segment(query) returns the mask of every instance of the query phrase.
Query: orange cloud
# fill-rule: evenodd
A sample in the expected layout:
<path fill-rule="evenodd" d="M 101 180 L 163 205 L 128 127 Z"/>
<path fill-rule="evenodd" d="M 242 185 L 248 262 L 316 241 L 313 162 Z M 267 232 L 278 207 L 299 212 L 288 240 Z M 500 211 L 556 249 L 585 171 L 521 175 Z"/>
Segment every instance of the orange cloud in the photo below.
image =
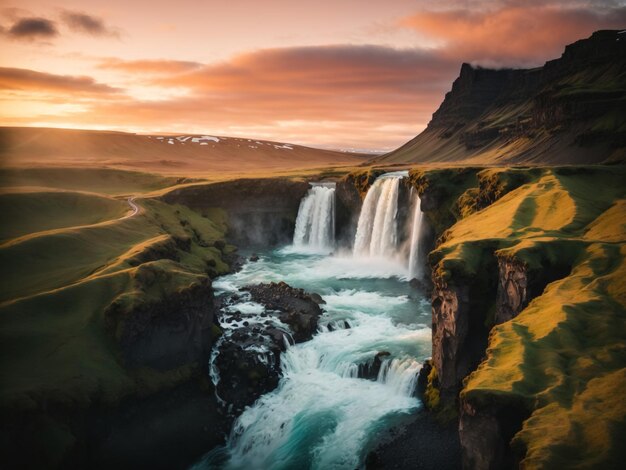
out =
<path fill-rule="evenodd" d="M 564 45 L 588 36 L 595 30 L 622 28 L 626 23 L 626 8 L 602 7 L 601 2 L 598 9 L 580 7 L 571 9 L 554 3 L 546 5 L 536 2 L 512 2 L 493 10 L 477 11 L 473 10 L 424 11 L 404 19 L 400 22 L 401 26 L 411 28 L 424 35 L 444 41 L 443 52 L 466 62 L 476 62 L 486 65 L 516 66 L 523 65 L 539 65 L 545 61 L 559 56 L 563 49 Z"/>
<path fill-rule="evenodd" d="M 423 91 L 440 90 L 444 81 L 449 79 L 458 68 L 457 64 L 430 52 L 418 49 L 397 49 L 380 46 L 361 46 L 342 45 L 338 46 L 319 46 L 267 49 L 239 55 L 228 62 L 215 65 L 209 65 L 179 76 L 154 79 L 151 83 L 160 86 L 186 87 L 197 93 L 224 93 L 231 96 L 253 95 L 258 98 L 265 97 L 274 99 L 294 95 L 340 101 L 349 98 L 367 98 L 375 101 L 383 95 L 387 98 L 404 97 Z"/>
<path fill-rule="evenodd" d="M 99 64 L 99 68 L 129 73 L 144 74 L 177 74 L 191 71 L 202 67 L 201 63 L 189 61 L 167 60 L 123 60 L 115 58 L 108 58 Z"/>
<path fill-rule="evenodd" d="M 391 148 L 411 137 L 425 125 L 458 71 L 458 64 L 423 50 L 393 48 L 377 46 L 321 46 L 262 50 L 237 56 L 228 62 L 197 67 L 194 63 L 171 61 L 120 61 L 112 59 L 101 65 L 122 72 L 125 82 L 142 87 L 144 95 L 154 89 L 154 99 L 140 99 L 121 94 L 96 97 L 82 103 L 84 109 L 60 116 L 52 112 L 32 116 L 30 122 L 52 125 L 79 122 L 82 127 L 222 133 L 329 146 L 340 145 L 362 148 Z M 31 72 L 47 90 L 58 82 L 58 93 L 65 93 L 76 81 L 51 77 L 42 78 L 37 72 Z M 165 98 L 167 89 L 187 89 L 187 95 Z M 100 86 L 97 82 L 82 77 L 81 83 L 87 88 Z M 5 119 L 5 124 L 20 124 L 19 119 Z M 24 86 L 23 80 L 18 83 L 7 83 L 13 87 Z"/>
<path fill-rule="evenodd" d="M 0 90 L 25 91 L 43 93 L 51 93 L 108 94 L 120 92 L 120 90 L 105 84 L 96 82 L 92 77 L 80 76 L 59 75 L 17 68 L 0 67 Z"/>

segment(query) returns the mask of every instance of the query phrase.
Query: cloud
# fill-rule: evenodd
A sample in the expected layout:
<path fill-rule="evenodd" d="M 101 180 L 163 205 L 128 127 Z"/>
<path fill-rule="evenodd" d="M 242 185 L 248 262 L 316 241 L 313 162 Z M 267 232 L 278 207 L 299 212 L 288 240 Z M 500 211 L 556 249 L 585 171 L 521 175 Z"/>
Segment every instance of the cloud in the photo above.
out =
<path fill-rule="evenodd" d="M 0 90 L 22 91 L 39 93 L 96 94 L 107 94 L 119 93 L 121 90 L 108 85 L 96 82 L 93 78 L 84 76 L 78 76 L 60 75 L 45 73 L 27 69 L 16 68 L 0 67 Z"/>
<path fill-rule="evenodd" d="M 44 18 L 31 17 L 29 18 L 22 18 L 18 20 L 8 29 L 7 34 L 11 38 L 23 40 L 29 40 L 50 39 L 56 37 L 59 33 L 54 22 Z"/>
<path fill-rule="evenodd" d="M 458 9 L 438 11 L 422 11 L 401 20 L 400 25 L 414 30 L 422 35 L 442 41 L 441 52 L 465 62 L 476 62 L 486 65 L 517 66 L 539 65 L 547 60 L 558 57 L 562 52 L 565 45 L 588 36 L 595 30 L 621 28 L 626 24 L 626 7 L 612 7 L 613 2 L 599 2 L 595 6 L 585 6 L 585 2 L 576 2 L 576 8 L 567 7 L 561 1 L 543 2 L 532 2 L 510 1 L 492 9 L 480 10 Z"/>
<path fill-rule="evenodd" d="M 133 87 L 142 87 L 141 98 L 152 94 L 153 99 L 142 99 L 123 96 L 90 101 L 88 111 L 76 118 L 83 125 L 140 130 L 165 130 L 187 132 L 207 132 L 291 141 L 319 145 L 343 145 L 360 148 L 391 148 L 412 136 L 427 123 L 458 71 L 459 65 L 428 51 L 417 49 L 396 49 L 392 47 L 338 45 L 269 49 L 242 54 L 222 63 L 202 65 L 173 61 L 124 61 L 109 59 L 103 65 L 117 67 L 130 76 Z M 183 90 L 187 94 L 171 97 L 170 90 Z M 53 123 L 65 119 L 47 116 L 46 122 Z"/>
<path fill-rule="evenodd" d="M 32 115 L 31 121 L 46 125 L 66 125 L 70 122 L 80 126 L 147 131 L 204 132 L 281 140 L 316 145 L 390 149 L 411 137 L 427 123 L 458 71 L 458 64 L 425 50 L 370 46 L 335 45 L 325 46 L 266 49 L 239 55 L 226 62 L 205 65 L 175 61 L 123 61 L 119 59 L 108 59 L 99 66 L 115 68 L 125 75 L 124 80 L 131 87 L 123 92 L 87 77 L 67 77 L 19 69 L 0 69 L 0 90 L 22 90 L 33 95 L 30 99 L 39 114 Z M 68 115 L 57 112 L 58 99 L 80 92 L 86 98 L 71 101 L 82 104 Z M 20 124 L 16 111 L 3 119 L 4 123 Z M 37 92 L 46 91 L 45 102 Z M 138 87 L 140 91 L 133 96 L 127 95 Z M 181 90 L 175 97 L 171 90 Z"/>
<path fill-rule="evenodd" d="M 226 62 L 207 65 L 199 69 L 175 77 L 155 78 L 152 83 L 162 86 L 186 87 L 197 93 L 225 93 L 231 96 L 249 96 L 271 98 L 289 95 L 319 99 L 356 99 L 400 96 L 439 87 L 458 66 L 445 58 L 421 49 L 397 49 L 383 46 L 365 45 L 336 45 L 265 49 L 239 55 Z"/>
<path fill-rule="evenodd" d="M 82 33 L 94 36 L 108 36 L 119 37 L 119 32 L 105 24 L 104 20 L 95 16 L 81 12 L 65 10 L 62 13 L 62 19 L 69 28 L 75 32 Z"/>
<path fill-rule="evenodd" d="M 130 61 L 113 58 L 108 58 L 99 64 L 100 68 L 135 74 L 147 74 L 164 75 L 177 74 L 187 72 L 201 68 L 203 64 L 197 62 L 172 60 L 134 60 Z"/>

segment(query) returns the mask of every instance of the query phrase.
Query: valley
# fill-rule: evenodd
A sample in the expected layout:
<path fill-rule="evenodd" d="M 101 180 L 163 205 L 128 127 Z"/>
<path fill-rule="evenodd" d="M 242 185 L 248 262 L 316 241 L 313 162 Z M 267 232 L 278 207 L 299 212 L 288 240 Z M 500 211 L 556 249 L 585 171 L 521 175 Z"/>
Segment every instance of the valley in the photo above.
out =
<path fill-rule="evenodd" d="M 625 456 L 626 408 L 620 394 L 626 385 L 626 175 L 624 133 L 624 31 L 600 31 L 567 47 L 563 56 L 535 69 L 486 69 L 466 64 L 425 131 L 403 146 L 383 155 L 364 155 L 263 140 L 195 134 L 148 134 L 44 128 L 1 127 L 0 210 L 0 376 L 0 450 L 14 468 L 289 469 L 383 469 L 620 468 Z"/>

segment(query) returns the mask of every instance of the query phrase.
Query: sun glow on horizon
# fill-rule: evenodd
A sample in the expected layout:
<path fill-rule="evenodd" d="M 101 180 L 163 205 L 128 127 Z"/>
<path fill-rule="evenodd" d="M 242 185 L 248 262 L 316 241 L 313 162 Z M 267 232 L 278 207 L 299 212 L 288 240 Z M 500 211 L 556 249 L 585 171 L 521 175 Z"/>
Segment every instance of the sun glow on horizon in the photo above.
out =
<path fill-rule="evenodd" d="M 228 5 L 212 0 L 200 3 L 185 0 L 175 3 L 113 0 L 104 7 L 98 1 L 63 1 L 60 10 L 38 0 L 27 0 L 0 11 L 0 26 L 5 32 L 5 48 L 0 59 L 0 125 L 72 127 L 148 133 L 163 132 L 209 133 L 262 138 L 328 148 L 365 148 L 386 151 L 402 145 L 425 127 L 464 62 L 498 66 L 533 66 L 560 55 L 565 44 L 599 29 L 615 27 L 626 22 L 626 7 L 608 1 L 590 5 L 551 0 L 538 7 L 515 2 L 498 6 L 490 2 L 476 2 L 472 8 L 460 9 L 455 1 L 442 1 L 434 8 L 407 0 L 364 3 L 357 0 L 338 2 L 287 1 L 255 2 L 238 1 Z M 78 11 L 91 21 L 81 28 L 68 24 L 60 11 Z M 37 28 L 19 30 L 12 27 L 29 18 L 43 19 Z M 530 32 L 523 39 L 515 39 L 521 27 Z"/>

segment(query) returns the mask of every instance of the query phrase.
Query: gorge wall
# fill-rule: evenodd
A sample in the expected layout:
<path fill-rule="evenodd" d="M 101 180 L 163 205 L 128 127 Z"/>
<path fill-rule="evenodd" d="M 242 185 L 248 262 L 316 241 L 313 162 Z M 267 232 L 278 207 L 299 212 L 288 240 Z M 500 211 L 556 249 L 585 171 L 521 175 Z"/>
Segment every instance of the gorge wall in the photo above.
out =
<path fill-rule="evenodd" d="M 297 213 L 300 201 L 310 187 L 306 181 L 283 178 L 267 178 L 265 179 L 244 179 L 208 184 L 193 185 L 169 192 L 162 197 L 164 201 L 173 204 L 183 204 L 201 213 L 207 214 L 216 209 L 222 209 L 228 222 L 228 237 L 235 245 L 249 247 L 274 245 L 291 242 Z"/>
<path fill-rule="evenodd" d="M 615 376 L 626 364 L 613 355 L 597 356 L 617 339 L 615 334 L 604 329 L 605 321 L 614 324 L 624 311 L 623 282 L 609 290 L 593 281 L 596 276 L 615 280 L 623 266 L 622 252 L 626 239 L 623 218 L 624 191 L 620 182 L 625 168 L 491 169 L 457 169 L 413 170 L 410 174 L 413 186 L 419 191 L 424 211 L 438 237 L 430 258 L 434 288 L 432 298 L 433 326 L 433 367 L 425 397 L 427 404 L 447 416 L 459 412 L 464 467 L 484 469 L 511 468 L 523 465 L 571 466 L 576 457 L 560 453 L 559 445 L 575 446 L 576 433 L 547 436 L 538 426 L 563 418 L 566 429 L 573 429 L 592 416 L 607 430 L 615 418 L 624 423 L 626 412 L 623 406 L 609 410 L 600 407 L 594 411 L 576 409 L 576 404 L 599 393 L 597 388 L 582 394 L 579 387 L 591 386 L 595 379 L 615 386 L 622 381 Z M 621 451 L 609 439 L 597 444 L 600 460 L 609 466 Z M 594 328 L 592 340 L 583 327 L 590 328 L 588 315 L 599 308 L 608 315 Z M 589 361 L 595 365 L 584 378 L 573 371 Z M 605 394 L 599 399 L 608 402 L 614 399 Z M 617 437 L 618 428 L 606 432 Z M 579 288 L 578 294 L 565 294 Z M 603 192 L 592 189 L 603 186 Z"/>

